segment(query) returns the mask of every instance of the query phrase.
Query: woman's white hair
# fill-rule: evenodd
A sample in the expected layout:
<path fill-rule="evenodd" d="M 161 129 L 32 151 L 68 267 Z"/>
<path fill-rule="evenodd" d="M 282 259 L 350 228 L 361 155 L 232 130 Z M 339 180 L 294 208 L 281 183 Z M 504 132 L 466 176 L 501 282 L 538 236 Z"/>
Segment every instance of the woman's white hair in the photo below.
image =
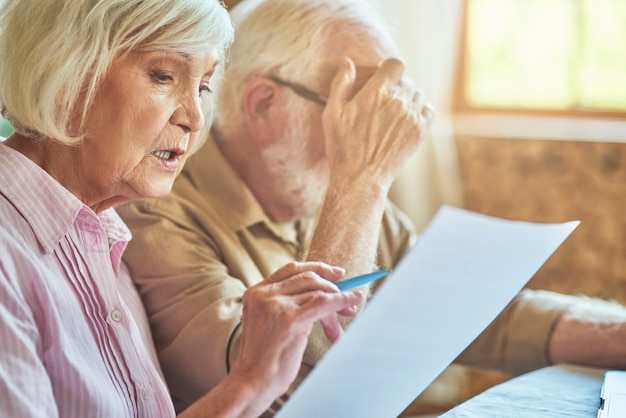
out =
<path fill-rule="evenodd" d="M 305 84 L 317 81 L 322 63 L 332 47 L 333 34 L 338 30 L 351 34 L 356 43 L 362 42 L 358 47 L 373 49 L 382 56 L 399 55 L 387 29 L 374 9 L 362 0 L 244 0 L 232 9 L 231 14 L 236 30 L 235 39 L 230 49 L 218 101 L 216 120 L 220 130 L 227 131 L 244 122 L 241 101 L 246 81 L 252 77 L 273 75 L 289 81 Z"/>
<path fill-rule="evenodd" d="M 0 105 L 3 115 L 10 121 L 17 132 L 33 138 L 50 138 L 68 144 L 78 144 L 82 138 L 83 124 L 99 84 L 115 59 L 129 52 L 158 50 L 197 54 L 204 54 L 216 50 L 223 55 L 232 41 L 233 31 L 232 24 L 223 4 L 217 0 L 0 0 Z"/>

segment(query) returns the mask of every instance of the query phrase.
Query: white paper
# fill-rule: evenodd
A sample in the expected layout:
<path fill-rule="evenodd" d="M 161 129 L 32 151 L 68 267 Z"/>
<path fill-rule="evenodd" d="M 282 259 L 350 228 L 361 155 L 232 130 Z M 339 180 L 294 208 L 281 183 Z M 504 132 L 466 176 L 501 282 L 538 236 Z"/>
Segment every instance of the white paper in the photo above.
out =
<path fill-rule="evenodd" d="M 418 243 L 403 259 L 342 337 L 328 352 L 276 416 L 282 418 L 389 418 L 398 416 L 492 321 L 577 226 L 579 221 L 556 224 L 537 224 L 504 220 L 445 206 L 439 211 L 421 237 Z"/>

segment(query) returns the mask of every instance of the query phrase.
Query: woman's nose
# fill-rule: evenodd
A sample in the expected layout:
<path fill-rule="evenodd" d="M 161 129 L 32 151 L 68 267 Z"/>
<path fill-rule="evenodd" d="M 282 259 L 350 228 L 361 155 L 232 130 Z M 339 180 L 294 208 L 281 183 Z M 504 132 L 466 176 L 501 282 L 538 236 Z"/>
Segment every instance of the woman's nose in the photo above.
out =
<path fill-rule="evenodd" d="M 178 106 L 172 117 L 172 122 L 182 128 L 187 132 L 195 132 L 200 130 L 204 124 L 204 116 L 201 98 L 196 94 L 182 97 Z"/>

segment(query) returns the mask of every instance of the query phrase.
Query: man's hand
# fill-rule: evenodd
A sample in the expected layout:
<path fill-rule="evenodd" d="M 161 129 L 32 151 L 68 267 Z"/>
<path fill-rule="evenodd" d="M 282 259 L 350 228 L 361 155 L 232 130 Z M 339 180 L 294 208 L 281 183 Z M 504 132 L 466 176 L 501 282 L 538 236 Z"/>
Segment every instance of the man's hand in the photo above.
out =
<path fill-rule="evenodd" d="M 409 81 L 403 78 L 404 64 L 396 59 L 387 59 L 359 91 L 354 93 L 354 84 L 356 75 L 354 65 L 350 59 L 346 58 L 343 67 L 338 70 L 333 80 L 327 106 L 323 115 L 323 123 L 326 141 L 326 150 L 329 161 L 331 176 L 331 188 L 338 179 L 350 183 L 363 177 L 367 182 L 377 184 L 386 191 L 390 186 L 405 161 L 416 149 L 424 135 L 434 115 L 434 110 L 419 91 L 415 90 Z"/>

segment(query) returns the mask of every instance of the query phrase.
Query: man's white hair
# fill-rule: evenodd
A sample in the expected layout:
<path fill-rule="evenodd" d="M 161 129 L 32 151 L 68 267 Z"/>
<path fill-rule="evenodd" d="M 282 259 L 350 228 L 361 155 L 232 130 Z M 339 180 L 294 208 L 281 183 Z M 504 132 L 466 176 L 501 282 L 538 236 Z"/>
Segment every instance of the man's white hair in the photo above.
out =
<path fill-rule="evenodd" d="M 397 55 L 397 49 L 379 15 L 368 3 L 362 0 L 244 0 L 234 7 L 231 13 L 236 33 L 225 69 L 225 74 L 218 100 L 216 120 L 219 129 L 226 132 L 244 123 L 241 100 L 246 81 L 255 76 L 275 76 L 288 80 L 310 85 L 318 80 L 320 67 L 332 46 L 332 40 L 337 31 L 351 34 L 358 47 L 379 52 L 382 57 L 391 53 Z M 357 45 L 361 39 L 364 45 Z"/>

